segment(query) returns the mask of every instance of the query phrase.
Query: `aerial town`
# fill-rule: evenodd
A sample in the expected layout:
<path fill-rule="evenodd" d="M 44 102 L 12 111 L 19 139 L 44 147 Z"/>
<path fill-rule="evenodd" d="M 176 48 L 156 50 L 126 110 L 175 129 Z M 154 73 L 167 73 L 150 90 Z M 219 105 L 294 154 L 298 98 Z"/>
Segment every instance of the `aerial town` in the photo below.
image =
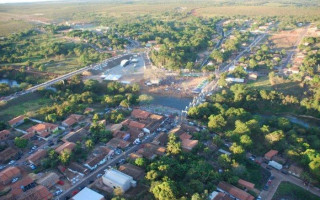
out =
<path fill-rule="evenodd" d="M 129 2 L 120 1 L 112 2 L 72 0 L 62 1 L 23 1 L 0 2 L 0 200 L 273 200 L 320 200 L 320 5 L 318 1 L 279 0 L 253 1 L 182 1 L 166 0 L 166 4 L 156 0 L 152 1 L 140 0 Z"/>

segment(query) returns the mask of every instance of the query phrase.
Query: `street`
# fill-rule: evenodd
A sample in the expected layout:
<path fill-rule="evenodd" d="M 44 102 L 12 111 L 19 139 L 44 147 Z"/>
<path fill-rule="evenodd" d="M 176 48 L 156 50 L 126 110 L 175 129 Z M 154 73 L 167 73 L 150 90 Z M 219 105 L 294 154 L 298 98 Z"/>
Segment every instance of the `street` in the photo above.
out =
<path fill-rule="evenodd" d="M 308 187 L 308 185 L 304 185 L 304 182 L 301 180 L 293 176 L 288 174 L 289 175 L 284 174 L 279 171 L 275 169 L 273 169 L 269 172 L 271 172 L 271 175 L 275 177 L 270 186 L 268 191 L 264 190 L 261 191 L 260 195 L 262 198 L 262 200 L 271 200 L 275 193 L 277 189 L 281 182 L 286 181 L 294 184 L 320 197 L 320 191 L 315 188 L 311 187 Z M 266 168 L 267 164 L 264 163 L 263 162 L 262 167 Z"/>

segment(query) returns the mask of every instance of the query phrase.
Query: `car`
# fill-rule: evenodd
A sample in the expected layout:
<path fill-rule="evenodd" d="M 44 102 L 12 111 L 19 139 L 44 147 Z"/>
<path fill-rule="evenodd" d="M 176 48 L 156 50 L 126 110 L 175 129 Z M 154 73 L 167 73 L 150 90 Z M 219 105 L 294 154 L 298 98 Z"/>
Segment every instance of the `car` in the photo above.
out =
<path fill-rule="evenodd" d="M 118 163 L 119 164 L 124 164 L 125 163 L 125 159 L 120 159 Z"/>
<path fill-rule="evenodd" d="M 32 164 L 29 165 L 29 166 L 32 170 L 36 169 L 36 166 Z"/>
<path fill-rule="evenodd" d="M 271 175 L 270 180 L 274 180 L 275 178 L 276 177 L 272 176 Z"/>
<path fill-rule="evenodd" d="M 14 183 L 18 181 L 20 179 L 18 178 L 14 178 L 12 181 L 12 183 Z"/>
<path fill-rule="evenodd" d="M 271 186 L 272 180 L 269 179 L 267 183 L 269 186 L 270 184 Z"/>
<path fill-rule="evenodd" d="M 286 175 L 290 174 L 287 172 L 289 171 L 283 170 L 281 170 L 281 174 L 282 173 Z"/>
<path fill-rule="evenodd" d="M 1 170 L 5 168 L 5 165 L 0 165 L 0 170 Z"/>
<path fill-rule="evenodd" d="M 104 174 L 99 174 L 95 177 L 99 178 Z"/>
<path fill-rule="evenodd" d="M 8 164 L 9 165 L 11 165 L 15 163 L 15 160 L 11 160 Z"/>
<path fill-rule="evenodd" d="M 61 189 L 57 189 L 59 190 L 55 191 L 54 195 L 56 196 L 60 195 L 63 191 Z"/>
<path fill-rule="evenodd" d="M 263 198 L 260 196 L 258 196 L 256 200 L 261 200 Z"/>
<path fill-rule="evenodd" d="M 265 185 L 263 189 L 266 191 L 268 191 L 269 187 L 268 185 Z"/>

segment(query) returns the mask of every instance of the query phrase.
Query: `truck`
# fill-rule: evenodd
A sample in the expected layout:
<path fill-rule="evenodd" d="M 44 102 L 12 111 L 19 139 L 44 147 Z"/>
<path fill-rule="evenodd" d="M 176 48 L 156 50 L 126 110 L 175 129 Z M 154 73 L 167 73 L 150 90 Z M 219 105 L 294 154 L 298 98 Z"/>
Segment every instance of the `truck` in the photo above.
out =
<path fill-rule="evenodd" d="M 268 165 L 278 170 L 280 170 L 284 167 L 279 163 L 278 162 L 271 160 L 273 161 L 269 161 Z"/>

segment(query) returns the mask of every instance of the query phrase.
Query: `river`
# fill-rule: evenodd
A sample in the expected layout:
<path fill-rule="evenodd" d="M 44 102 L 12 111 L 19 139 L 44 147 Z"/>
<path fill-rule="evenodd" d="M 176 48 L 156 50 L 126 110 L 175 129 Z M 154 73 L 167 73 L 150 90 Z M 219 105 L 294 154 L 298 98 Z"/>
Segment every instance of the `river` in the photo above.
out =
<path fill-rule="evenodd" d="M 9 85 L 11 87 L 18 87 L 19 85 L 17 81 L 8 79 L 0 79 L 0 84 L 4 84 L 2 83 Z"/>

